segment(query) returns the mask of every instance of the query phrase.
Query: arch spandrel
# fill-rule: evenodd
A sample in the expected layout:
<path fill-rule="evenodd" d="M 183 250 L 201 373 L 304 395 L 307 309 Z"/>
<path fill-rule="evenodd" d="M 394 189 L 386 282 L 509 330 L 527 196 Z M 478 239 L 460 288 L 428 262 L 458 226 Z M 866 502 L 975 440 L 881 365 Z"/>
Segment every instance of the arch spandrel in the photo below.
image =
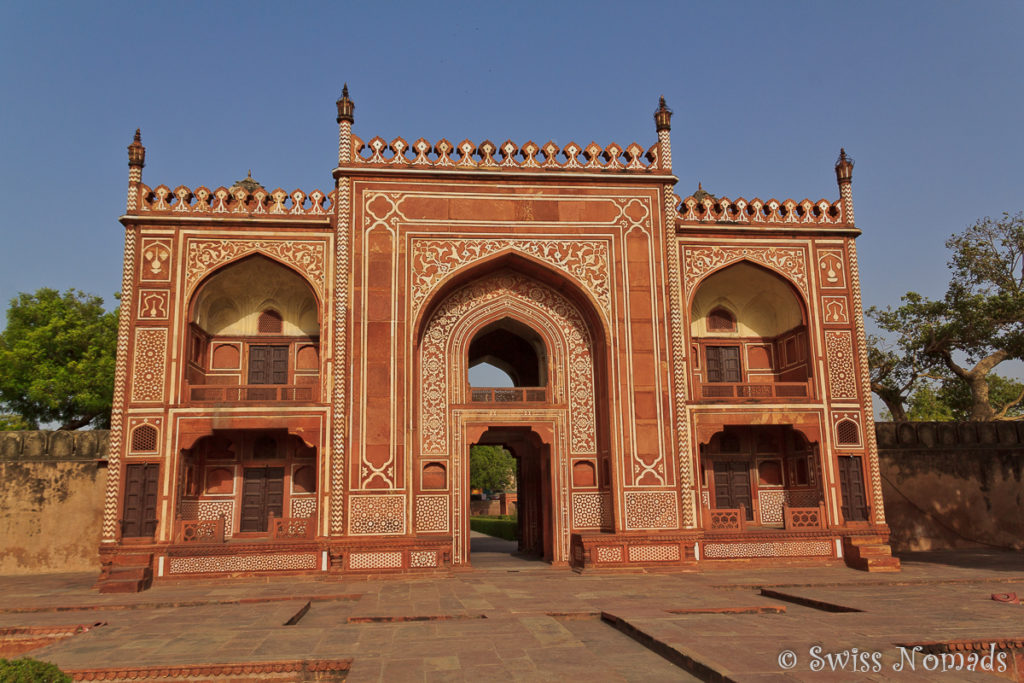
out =
<path fill-rule="evenodd" d="M 572 302 L 549 285 L 511 270 L 505 270 L 473 281 L 449 294 L 432 312 L 426 323 L 419 350 L 420 404 L 420 454 L 427 456 L 444 456 L 449 454 L 451 445 L 450 405 L 465 402 L 466 352 L 475 332 L 496 319 L 511 317 L 536 330 L 549 346 L 551 389 L 555 402 L 562 396 L 568 405 L 570 450 L 574 453 L 591 454 L 597 451 L 594 344 L 591 334 L 582 314 Z"/>
<path fill-rule="evenodd" d="M 411 315 L 416 340 L 420 339 L 426 324 L 433 312 L 432 302 L 443 300 L 454 291 L 478 278 L 501 269 L 511 269 L 546 283 L 568 295 L 581 311 L 598 338 L 603 338 L 602 331 L 613 319 L 613 311 L 610 267 L 611 247 L 607 240 L 568 240 L 480 238 L 459 239 L 417 239 L 412 241 L 410 261 L 412 265 L 410 293 Z"/>
<path fill-rule="evenodd" d="M 236 240 L 214 239 L 189 239 L 186 244 L 184 271 L 185 296 L 189 299 L 204 280 L 224 267 L 258 253 L 295 271 L 309 283 L 317 298 L 318 305 L 322 306 L 326 294 L 327 246 L 324 241 L 302 240 Z"/>
<path fill-rule="evenodd" d="M 765 268 L 790 282 L 800 294 L 805 305 L 810 299 L 810 292 L 806 250 L 802 247 L 751 247 L 687 246 L 683 246 L 685 304 L 688 309 L 692 306 L 692 299 L 701 282 L 715 273 L 738 262 L 747 261 L 754 265 Z"/>

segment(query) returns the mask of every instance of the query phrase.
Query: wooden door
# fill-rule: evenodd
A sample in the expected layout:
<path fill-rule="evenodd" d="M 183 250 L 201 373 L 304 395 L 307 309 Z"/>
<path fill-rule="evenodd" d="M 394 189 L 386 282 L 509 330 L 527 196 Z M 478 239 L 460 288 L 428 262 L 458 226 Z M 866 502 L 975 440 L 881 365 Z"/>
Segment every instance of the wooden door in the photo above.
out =
<path fill-rule="evenodd" d="M 753 520 L 753 511 L 750 478 L 748 463 L 741 461 L 716 461 L 713 466 L 714 472 L 715 507 L 721 509 L 738 509 L 742 503 L 746 508 L 746 516 L 748 520 Z"/>
<path fill-rule="evenodd" d="M 241 511 L 240 532 L 268 532 L 268 516 L 283 517 L 284 467 L 265 467 L 263 468 L 245 468 L 243 475 L 242 504 Z"/>
<path fill-rule="evenodd" d="M 125 493 L 122 523 L 122 537 L 151 537 L 155 534 L 159 476 L 159 464 L 149 463 L 147 464 L 129 464 L 126 468 Z"/>
<path fill-rule="evenodd" d="M 739 346 L 709 346 L 706 348 L 707 370 L 708 382 L 719 382 L 738 383 L 742 381 Z"/>
<path fill-rule="evenodd" d="M 842 500 L 842 513 L 845 521 L 868 521 L 868 509 L 862 465 L 862 458 L 858 456 L 838 456 L 839 478 Z"/>
<path fill-rule="evenodd" d="M 259 346 L 249 346 L 249 363 L 248 384 L 288 384 L 288 346 Z"/>

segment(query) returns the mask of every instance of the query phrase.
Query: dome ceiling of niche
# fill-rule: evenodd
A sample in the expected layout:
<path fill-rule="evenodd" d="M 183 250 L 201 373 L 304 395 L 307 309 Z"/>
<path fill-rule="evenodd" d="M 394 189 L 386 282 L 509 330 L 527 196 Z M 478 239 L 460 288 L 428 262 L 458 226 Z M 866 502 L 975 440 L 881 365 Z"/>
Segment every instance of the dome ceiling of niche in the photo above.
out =
<path fill-rule="evenodd" d="M 257 324 L 260 313 L 269 309 L 277 311 L 283 319 L 282 334 L 290 336 L 317 336 L 319 332 L 319 320 L 317 303 L 313 291 L 306 281 L 294 271 L 268 258 L 256 255 L 226 266 L 208 279 L 197 293 L 193 310 L 193 321 L 208 333 L 215 336 L 258 335 Z"/>

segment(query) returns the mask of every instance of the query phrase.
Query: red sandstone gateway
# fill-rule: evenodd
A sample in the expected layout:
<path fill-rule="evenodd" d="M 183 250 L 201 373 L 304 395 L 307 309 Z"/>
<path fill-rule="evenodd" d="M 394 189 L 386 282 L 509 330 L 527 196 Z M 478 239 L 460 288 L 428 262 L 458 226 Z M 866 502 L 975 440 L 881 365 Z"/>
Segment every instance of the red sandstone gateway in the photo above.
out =
<path fill-rule="evenodd" d="M 339 156 L 331 193 L 266 189 L 250 177 L 226 189 L 142 184 L 145 151 L 137 134 L 131 145 L 122 303 L 103 539 L 101 590 L 138 590 L 159 579 L 246 573 L 431 571 L 470 564 L 468 454 L 473 444 L 503 444 L 518 460 L 520 547 L 557 565 L 582 570 L 639 567 L 682 568 L 728 562 L 836 561 L 868 569 L 898 569 L 888 550 L 868 386 L 851 191 L 853 162 L 843 152 L 835 167 L 841 199 L 801 202 L 674 194 L 668 108 L 659 103 L 654 146 L 580 145 L 363 140 L 352 134 L 354 106 L 346 91 L 338 102 Z M 470 387 L 468 369 L 485 361 L 508 372 L 513 388 Z"/>

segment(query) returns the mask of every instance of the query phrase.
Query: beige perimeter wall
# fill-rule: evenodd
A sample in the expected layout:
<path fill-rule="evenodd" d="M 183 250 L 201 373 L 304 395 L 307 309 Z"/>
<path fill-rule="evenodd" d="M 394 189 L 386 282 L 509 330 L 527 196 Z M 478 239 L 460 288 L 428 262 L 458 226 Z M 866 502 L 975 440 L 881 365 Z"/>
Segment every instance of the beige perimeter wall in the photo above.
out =
<path fill-rule="evenodd" d="M 880 423 L 876 424 L 886 517 L 892 531 L 893 550 L 933 550 L 977 546 L 1008 548 L 1024 551 L 1024 422 L 968 423 Z"/>
<path fill-rule="evenodd" d="M 66 572 L 99 571 L 98 550 L 106 474 L 108 433 L 104 431 L 81 432 L 0 432 L 0 574 L 13 575 L 40 572 Z"/>

